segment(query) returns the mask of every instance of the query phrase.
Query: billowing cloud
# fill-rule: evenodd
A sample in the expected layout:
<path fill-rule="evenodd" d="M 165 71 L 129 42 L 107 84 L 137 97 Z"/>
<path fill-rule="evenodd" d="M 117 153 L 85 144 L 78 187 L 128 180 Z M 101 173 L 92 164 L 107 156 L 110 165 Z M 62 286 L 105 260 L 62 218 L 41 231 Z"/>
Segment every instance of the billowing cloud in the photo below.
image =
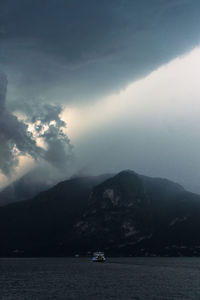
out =
<path fill-rule="evenodd" d="M 18 158 L 19 154 L 24 155 L 28 154 L 35 158 L 42 154 L 42 150 L 37 146 L 35 141 L 32 137 L 31 133 L 27 131 L 27 125 L 17 119 L 17 117 L 9 113 L 6 109 L 6 98 L 7 80 L 5 75 L 0 72 L 0 143 L 1 147 L 0 148 L 0 169 L 5 175 L 9 175 L 12 170 L 18 163 Z"/>
<path fill-rule="evenodd" d="M 43 159 L 51 165 L 62 171 L 66 171 L 69 162 L 73 158 L 72 146 L 69 139 L 64 131 L 66 127 L 66 123 L 59 117 L 62 112 L 62 107 L 58 105 L 43 104 L 39 104 L 29 104 L 24 106 L 24 110 L 21 106 L 21 111 L 26 112 L 26 122 L 32 125 L 32 129 L 35 134 L 36 138 L 42 139 L 45 146 L 45 150 L 43 154 Z"/>
<path fill-rule="evenodd" d="M 18 109 L 18 111 L 25 113 L 25 121 L 21 121 L 14 115 L 9 112 L 6 108 L 6 101 L 7 79 L 4 74 L 0 73 L 0 153 L 0 169 L 2 173 L 8 176 L 12 173 L 18 164 L 19 156 L 28 155 L 35 159 L 47 162 L 52 166 L 58 169 L 66 170 L 67 164 L 72 154 L 72 147 L 68 138 L 62 129 L 67 125 L 60 118 L 59 116 L 62 110 L 60 106 L 44 105 L 35 105 L 33 108 L 28 105 L 24 105 L 24 109 Z M 45 144 L 45 149 L 37 144 L 37 138 L 42 138 Z M 32 129 L 29 129 L 30 125 Z"/>

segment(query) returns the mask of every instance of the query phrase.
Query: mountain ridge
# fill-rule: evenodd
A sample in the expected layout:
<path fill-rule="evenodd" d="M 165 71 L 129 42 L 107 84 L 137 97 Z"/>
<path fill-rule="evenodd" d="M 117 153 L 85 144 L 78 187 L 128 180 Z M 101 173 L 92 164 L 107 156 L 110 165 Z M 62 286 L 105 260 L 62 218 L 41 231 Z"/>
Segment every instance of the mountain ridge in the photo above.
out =
<path fill-rule="evenodd" d="M 169 180 L 140 175 L 130 170 L 125 170 L 119 173 L 99 176 L 74 178 L 60 183 L 48 190 L 41 193 L 32 199 L 8 205 L 0 208 L 0 239 L 1 243 L 0 256 L 65 256 L 79 253 L 85 255 L 90 251 L 101 249 L 112 255 L 166 255 L 200 255 L 200 236 L 198 231 L 200 227 L 200 196 L 186 191 L 182 186 Z"/>

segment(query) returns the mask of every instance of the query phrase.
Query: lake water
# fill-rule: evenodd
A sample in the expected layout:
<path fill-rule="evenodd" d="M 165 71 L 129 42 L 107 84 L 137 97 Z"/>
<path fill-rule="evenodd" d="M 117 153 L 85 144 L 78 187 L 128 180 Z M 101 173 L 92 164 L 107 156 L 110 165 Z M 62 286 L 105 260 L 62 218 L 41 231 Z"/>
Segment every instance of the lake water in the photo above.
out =
<path fill-rule="evenodd" d="M 154 299 L 184 299 L 188 300 L 195 299 L 200 300 L 200 258 L 158 258 L 108 258 L 107 262 L 103 263 L 93 263 L 87 258 L 54 258 L 0 259 L 0 299 L 26 300 L 37 299 L 76 299 L 80 300 L 119 299 L 125 300 L 134 299 Z"/>

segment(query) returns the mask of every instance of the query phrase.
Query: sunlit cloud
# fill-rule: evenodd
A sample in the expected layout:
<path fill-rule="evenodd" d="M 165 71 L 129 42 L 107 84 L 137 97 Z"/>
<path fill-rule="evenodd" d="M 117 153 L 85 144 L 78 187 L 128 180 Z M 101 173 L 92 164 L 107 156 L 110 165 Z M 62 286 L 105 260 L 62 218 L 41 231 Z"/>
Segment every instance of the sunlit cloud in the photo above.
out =
<path fill-rule="evenodd" d="M 200 76 L 200 48 L 195 48 L 192 52 L 177 58 L 156 70 L 146 77 L 129 85 L 119 93 L 101 99 L 92 105 L 92 104 L 77 107 L 66 108 L 62 116 L 68 123 L 68 132 L 73 141 L 77 140 L 102 126 L 107 126 L 115 120 L 123 118 L 131 118 L 136 121 L 141 122 L 147 122 L 146 118 L 159 121 L 170 120 L 174 118 L 180 118 L 190 115 L 198 115 L 200 108 L 199 100 L 200 92 L 199 80 Z"/>
<path fill-rule="evenodd" d="M 199 156 L 200 140 L 200 124 L 199 120 L 200 110 L 200 88 L 199 84 L 200 72 L 200 48 L 195 48 L 194 50 L 176 59 L 154 71 L 148 76 L 129 85 L 120 92 L 104 98 L 93 104 L 66 109 L 62 117 L 68 119 L 68 131 L 81 161 L 88 163 L 92 161 L 92 167 L 96 172 L 115 171 L 126 168 L 132 168 L 139 172 L 153 176 L 167 177 L 181 183 L 190 189 L 198 191 L 200 172 L 198 167 L 200 162 Z"/>

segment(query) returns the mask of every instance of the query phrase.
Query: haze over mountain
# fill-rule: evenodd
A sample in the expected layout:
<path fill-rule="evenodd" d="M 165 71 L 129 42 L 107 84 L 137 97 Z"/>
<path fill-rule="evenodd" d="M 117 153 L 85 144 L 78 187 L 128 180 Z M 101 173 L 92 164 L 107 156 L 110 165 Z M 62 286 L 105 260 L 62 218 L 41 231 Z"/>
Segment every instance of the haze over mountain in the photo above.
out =
<path fill-rule="evenodd" d="M 19 179 L 13 182 L 6 187 L 0 191 L 0 206 L 15 202 L 21 201 L 24 200 L 29 199 L 35 196 L 40 192 L 46 190 L 52 186 L 54 182 L 55 181 L 51 182 L 46 180 L 45 173 L 41 173 L 40 169 L 40 173 L 32 171 L 23 176 Z M 42 180 L 41 176 L 45 176 Z"/>
<path fill-rule="evenodd" d="M 104 175 L 96 177 L 84 177 L 76 178 L 62 182 L 32 199 L 8 205 L 0 208 L 0 256 L 60 256 L 80 254 L 85 255 L 92 251 L 99 249 L 111 255 L 179 255 L 200 255 L 200 240 L 199 236 L 200 216 L 200 196 L 186 191 L 183 187 L 178 184 L 165 179 L 142 176 L 132 171 L 127 170 L 115 175 Z"/>

